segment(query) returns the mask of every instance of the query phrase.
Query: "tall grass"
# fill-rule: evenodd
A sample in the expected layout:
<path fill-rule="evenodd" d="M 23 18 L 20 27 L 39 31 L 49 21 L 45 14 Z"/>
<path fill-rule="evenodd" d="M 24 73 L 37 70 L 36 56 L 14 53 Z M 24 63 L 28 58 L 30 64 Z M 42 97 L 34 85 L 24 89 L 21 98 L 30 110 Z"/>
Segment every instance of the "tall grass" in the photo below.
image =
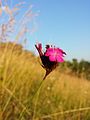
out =
<path fill-rule="evenodd" d="M 89 81 L 82 79 L 81 79 L 74 77 L 69 76 L 71 75 L 60 74 L 60 73 L 57 69 L 51 73 L 41 86 L 40 85 L 41 82 L 45 71 L 43 69 L 40 65 L 37 58 L 30 52 L 28 52 L 23 50 L 22 49 L 20 53 L 20 49 L 16 50 L 7 47 L 8 49 L 6 53 L 5 55 L 4 53 L 4 62 L 2 56 L 0 60 L 0 65 L 2 65 L 2 61 L 3 61 L 3 65 L 2 70 L 0 67 L 1 72 L 0 77 L 0 87 L 1 85 L 0 94 L 0 106 L 1 120 L 10 120 L 14 119 L 23 120 L 50 120 L 48 119 L 55 120 L 78 120 L 89 120 L 90 118 L 90 85 Z M 6 47 L 0 52 L 1 57 L 2 55 L 3 57 L 3 51 Z"/>
<path fill-rule="evenodd" d="M 25 33 L 27 32 L 26 28 L 28 20 L 31 20 L 31 18 L 36 15 L 32 13 L 31 8 L 25 13 L 19 22 L 20 23 L 21 23 L 17 32 L 15 32 L 17 30 L 16 22 L 15 17 L 16 14 L 13 14 L 13 12 L 18 10 L 17 6 L 21 6 L 21 4 L 19 4 L 14 7 L 14 9 L 10 9 L 10 7 L 4 6 L 6 11 L 4 12 L 9 15 L 9 19 L 3 23 L 1 23 L 0 30 L 0 120 L 89 120 L 90 118 L 90 82 L 83 79 L 80 79 L 76 77 L 71 77 L 70 75 L 66 75 L 62 73 L 57 69 L 50 74 L 47 78 L 46 80 L 42 81 L 45 72 L 43 69 L 40 65 L 36 56 L 35 56 L 30 52 L 26 50 L 23 50 L 22 46 L 15 43 L 18 41 L 22 39 L 22 43 L 25 37 Z M 15 39 L 13 43 L 9 42 L 7 42 L 10 37 L 8 33 L 10 29 L 11 31 L 11 35 L 14 33 L 16 34 Z M 1 6 L 1 12 L 0 16 L 3 12 L 3 10 Z M 9 22 L 13 19 L 13 23 Z M 15 27 L 15 31 L 12 31 L 13 28 L 14 29 Z M 29 17 L 30 19 L 27 18 Z M 9 26 L 12 25 L 11 27 Z"/>

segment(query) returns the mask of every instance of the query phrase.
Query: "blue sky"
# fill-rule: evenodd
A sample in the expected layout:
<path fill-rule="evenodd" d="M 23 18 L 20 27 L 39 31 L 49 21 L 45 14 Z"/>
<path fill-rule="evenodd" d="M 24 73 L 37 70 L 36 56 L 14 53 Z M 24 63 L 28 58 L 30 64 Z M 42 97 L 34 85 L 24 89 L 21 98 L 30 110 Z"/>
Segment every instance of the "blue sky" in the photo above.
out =
<path fill-rule="evenodd" d="M 73 58 L 89 60 L 90 62 L 90 0 L 25 0 L 28 8 L 29 4 L 33 4 L 33 11 L 36 12 L 40 11 L 39 14 L 39 16 L 35 18 L 34 22 L 36 26 L 37 29 L 36 30 L 32 35 L 28 34 L 27 37 L 28 37 L 28 41 L 27 48 L 30 50 L 36 51 L 34 45 L 37 42 L 41 42 L 43 45 L 44 46 L 49 43 L 61 48 L 66 51 L 67 54 L 66 59 L 72 60 L 71 59 Z M 20 1 L 18 0 L 13 0 L 12 4 L 14 4 Z M 21 12 L 24 13 L 26 9 L 22 9 Z"/>

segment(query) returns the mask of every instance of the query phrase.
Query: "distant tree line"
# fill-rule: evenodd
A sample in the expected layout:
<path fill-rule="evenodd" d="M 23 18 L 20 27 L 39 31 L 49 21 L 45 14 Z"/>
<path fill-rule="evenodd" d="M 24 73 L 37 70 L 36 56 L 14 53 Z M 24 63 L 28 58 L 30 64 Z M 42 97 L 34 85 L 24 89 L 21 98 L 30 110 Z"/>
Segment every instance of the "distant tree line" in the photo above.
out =
<path fill-rule="evenodd" d="M 74 75 L 78 77 L 85 78 L 88 80 L 90 80 L 90 62 L 88 61 L 83 60 L 79 61 L 76 59 L 72 59 L 72 61 L 66 61 L 62 64 L 60 64 L 60 70 L 61 68 L 60 72 L 62 70 L 64 72 L 69 74 Z"/>

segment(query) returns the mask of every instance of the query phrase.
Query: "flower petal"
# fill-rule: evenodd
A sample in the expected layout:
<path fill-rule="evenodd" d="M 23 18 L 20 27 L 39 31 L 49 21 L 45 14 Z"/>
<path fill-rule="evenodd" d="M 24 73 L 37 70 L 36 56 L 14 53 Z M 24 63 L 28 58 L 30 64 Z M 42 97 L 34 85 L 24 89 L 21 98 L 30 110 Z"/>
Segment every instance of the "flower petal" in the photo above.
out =
<path fill-rule="evenodd" d="M 56 58 L 58 63 L 59 62 L 64 62 L 64 59 L 62 57 L 58 56 Z"/>
<path fill-rule="evenodd" d="M 49 60 L 54 62 L 55 60 L 56 62 L 56 56 L 49 56 Z"/>
<path fill-rule="evenodd" d="M 45 56 L 48 56 L 50 61 L 63 62 L 64 62 L 64 59 L 63 58 L 65 53 L 62 49 L 58 48 L 48 48 L 46 51 Z"/>
<path fill-rule="evenodd" d="M 47 49 L 46 53 L 50 54 L 49 55 L 53 53 L 54 51 L 54 49 L 52 48 L 48 48 L 50 49 Z"/>

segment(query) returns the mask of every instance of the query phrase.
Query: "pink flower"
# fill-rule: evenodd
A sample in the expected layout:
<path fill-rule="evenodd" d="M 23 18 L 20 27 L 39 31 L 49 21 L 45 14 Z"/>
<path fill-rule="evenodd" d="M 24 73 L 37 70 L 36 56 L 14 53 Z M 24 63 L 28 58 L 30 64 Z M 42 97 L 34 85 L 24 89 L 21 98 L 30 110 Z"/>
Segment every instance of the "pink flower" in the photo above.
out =
<path fill-rule="evenodd" d="M 46 50 L 43 54 L 42 48 L 42 44 L 40 43 L 36 44 L 35 46 L 38 52 L 42 62 L 42 65 L 41 65 L 46 71 L 46 73 L 43 79 L 45 79 L 48 74 L 49 76 L 49 73 L 53 71 L 59 64 L 57 63 L 61 62 L 64 62 L 64 58 L 63 60 L 64 54 L 66 55 L 66 54 L 62 49 L 53 47 L 51 46 L 50 48 L 50 45 L 46 45 Z"/>
<path fill-rule="evenodd" d="M 50 61 L 57 62 L 64 62 L 64 58 L 63 60 L 64 54 L 66 55 L 66 54 L 63 50 L 59 48 L 54 48 L 56 47 L 52 48 L 53 47 L 49 48 L 48 48 L 45 54 L 45 56 L 48 56 Z"/>

